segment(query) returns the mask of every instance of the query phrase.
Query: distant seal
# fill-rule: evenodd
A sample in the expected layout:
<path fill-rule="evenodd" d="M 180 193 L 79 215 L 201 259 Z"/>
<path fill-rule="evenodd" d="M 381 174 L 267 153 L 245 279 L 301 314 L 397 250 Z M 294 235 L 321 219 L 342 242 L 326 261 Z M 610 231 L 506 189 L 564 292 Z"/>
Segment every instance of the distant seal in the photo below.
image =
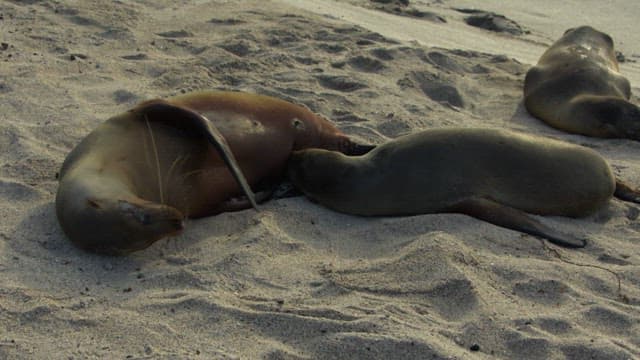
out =
<path fill-rule="evenodd" d="M 194 218 L 255 206 L 256 200 L 251 187 L 263 184 L 271 185 L 283 176 L 287 159 L 293 150 L 315 147 L 325 148 L 351 154 L 362 154 L 372 147 L 355 144 L 327 120 L 302 107 L 271 97 L 235 92 L 199 92 L 166 99 L 144 102 L 128 112 L 111 118 L 100 125 L 74 148 L 63 163 L 56 200 L 56 213 L 63 230 L 73 243 L 86 250 L 108 254 L 122 254 L 145 248 L 159 239 L 180 232 L 186 217 Z M 240 194 L 248 199 L 242 203 L 232 200 Z"/>
<path fill-rule="evenodd" d="M 570 247 L 584 247 L 585 240 L 561 233 L 544 225 L 529 214 L 578 217 L 590 214 L 608 202 L 617 186 L 609 167 L 603 158 L 594 151 L 584 147 L 549 139 L 502 130 L 447 128 L 426 131 L 402 137 L 379 146 L 364 156 L 352 157 L 326 150 L 311 149 L 294 152 L 289 161 L 288 174 L 292 182 L 307 196 L 336 211 L 362 216 L 390 216 L 435 213 L 463 213 L 500 226 L 542 237 L 559 245 Z"/>
<path fill-rule="evenodd" d="M 524 95 L 524 104 L 529 112 L 554 127 L 568 132 L 602 138 L 625 138 L 640 140 L 640 109 L 629 101 L 631 91 L 629 81 L 620 74 L 611 36 L 586 26 L 570 29 L 542 55 L 537 65 L 528 71 L 525 78 Z"/>

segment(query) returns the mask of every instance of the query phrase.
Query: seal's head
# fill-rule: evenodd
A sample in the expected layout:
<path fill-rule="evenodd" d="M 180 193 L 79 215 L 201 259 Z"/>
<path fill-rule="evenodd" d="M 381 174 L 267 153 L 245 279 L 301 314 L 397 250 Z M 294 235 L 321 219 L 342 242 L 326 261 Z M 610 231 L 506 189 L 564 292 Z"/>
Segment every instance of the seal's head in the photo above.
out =
<path fill-rule="evenodd" d="M 291 126 L 295 132 L 293 150 L 299 150 L 309 148 L 319 148 L 336 151 L 352 156 L 364 155 L 376 147 L 373 145 L 363 144 L 359 144 L 355 142 L 342 132 L 326 118 L 308 112 L 308 117 L 302 119 L 294 117 L 291 121 Z"/>
<path fill-rule="evenodd" d="M 325 194 L 332 194 L 342 187 L 339 185 L 346 179 L 348 179 L 355 166 L 348 156 L 336 151 L 332 151 L 321 149 L 307 149 L 293 152 L 288 163 L 288 176 L 295 186 L 302 191 L 309 197 L 314 198 L 314 194 L 320 193 Z"/>
<path fill-rule="evenodd" d="M 584 37 L 593 38 L 602 41 L 609 47 L 613 48 L 614 44 L 613 39 L 607 34 L 597 30 L 590 26 L 578 26 L 580 27 L 570 28 L 565 31 L 563 35 L 563 39 L 570 41 L 574 41 L 578 38 L 586 38 Z"/>
<path fill-rule="evenodd" d="M 74 244 L 87 251 L 110 255 L 119 255 L 146 248 L 156 241 L 167 236 L 179 233 L 183 228 L 183 214 L 175 208 L 168 206 L 140 199 L 124 191 L 119 191 L 119 184 L 102 180 L 99 182 L 88 179 L 72 179 L 63 179 L 56 197 L 56 212 L 61 225 L 64 231 Z"/>
<path fill-rule="evenodd" d="M 636 105 L 622 98 L 610 96 L 611 97 L 599 96 L 584 96 L 573 99 L 572 104 L 577 105 L 572 108 L 573 116 L 586 122 L 590 119 L 598 119 L 592 126 L 597 130 L 600 137 L 607 137 L 614 138 L 619 137 L 635 139 L 640 139 L 640 108 Z"/>

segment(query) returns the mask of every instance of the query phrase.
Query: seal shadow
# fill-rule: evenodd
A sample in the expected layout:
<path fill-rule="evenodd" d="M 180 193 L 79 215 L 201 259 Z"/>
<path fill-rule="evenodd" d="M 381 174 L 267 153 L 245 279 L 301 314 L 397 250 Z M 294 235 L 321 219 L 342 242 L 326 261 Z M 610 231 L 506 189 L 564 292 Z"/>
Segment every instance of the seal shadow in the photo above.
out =
<path fill-rule="evenodd" d="M 241 230 L 252 217 L 244 221 L 229 219 L 229 217 L 242 218 L 242 211 L 218 218 L 205 218 L 201 220 L 191 220 L 182 235 L 158 241 L 147 249 L 124 256 L 110 256 L 91 253 L 76 247 L 65 235 L 56 218 L 54 201 L 49 201 L 26 210 L 23 218 L 9 234 L 6 246 L 12 248 L 7 252 L 14 254 L 13 260 L 21 270 L 16 272 L 22 285 L 36 289 L 46 286 L 51 289 L 61 289 L 76 288 L 82 289 L 87 284 L 99 284 L 104 283 L 110 287 L 121 288 L 130 287 L 131 281 L 143 269 L 155 266 L 158 261 L 165 261 L 170 264 L 177 258 L 181 257 L 179 253 L 195 248 L 201 243 L 215 237 Z M 216 222 L 219 227 L 209 225 L 195 226 L 194 222 L 207 220 Z"/>
<path fill-rule="evenodd" d="M 131 253 L 124 257 L 118 256 L 97 254 L 77 248 L 65 235 L 56 217 L 55 210 L 55 203 L 51 201 L 31 209 L 12 234 L 12 238 L 20 238 L 29 243 L 29 251 L 13 242 L 9 242 L 17 253 L 31 253 L 33 248 L 41 249 L 31 255 L 41 258 L 53 257 L 58 259 L 71 258 L 84 258 L 113 263 L 115 259 L 124 258 L 134 259 L 136 265 L 143 265 L 164 256 L 170 256 L 189 248 L 198 246 L 209 238 L 221 237 L 242 232 L 251 227 L 258 213 L 250 209 L 222 213 L 217 215 L 195 219 L 187 219 L 185 228 L 181 234 L 159 240 L 146 249 Z M 302 196 L 290 183 L 284 182 L 275 190 L 272 200 Z"/>
<path fill-rule="evenodd" d="M 524 99 L 521 99 L 518 103 L 511 117 L 507 122 L 509 128 L 526 133 L 539 135 L 561 140 L 580 143 L 577 141 L 572 141 L 567 139 L 576 137 L 585 138 L 579 135 L 569 134 L 551 127 L 539 119 L 530 114 L 526 108 L 524 103 Z"/>

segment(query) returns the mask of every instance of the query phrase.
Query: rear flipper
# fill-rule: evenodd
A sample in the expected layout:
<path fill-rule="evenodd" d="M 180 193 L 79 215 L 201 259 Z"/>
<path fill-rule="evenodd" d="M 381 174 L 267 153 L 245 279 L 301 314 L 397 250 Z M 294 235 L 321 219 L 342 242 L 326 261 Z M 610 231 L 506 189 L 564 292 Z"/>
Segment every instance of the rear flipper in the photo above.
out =
<path fill-rule="evenodd" d="M 152 100 L 141 104 L 131 111 L 142 112 L 147 120 L 153 122 L 160 122 L 169 126 L 205 137 L 210 144 L 216 149 L 228 167 L 233 176 L 242 189 L 251 206 L 257 209 L 255 195 L 251 189 L 234 156 L 222 134 L 217 129 L 206 117 L 189 109 L 171 104 L 162 100 Z"/>
<path fill-rule="evenodd" d="M 570 235 L 561 233 L 539 222 L 529 214 L 520 210 L 507 206 L 503 205 L 491 200 L 482 198 L 471 198 L 463 201 L 452 207 L 450 211 L 461 213 L 486 221 L 495 225 L 526 233 L 532 235 L 544 238 L 555 244 L 566 247 L 579 248 L 586 246 L 586 240 L 577 238 Z"/>
<path fill-rule="evenodd" d="M 640 203 L 640 191 L 632 188 L 621 181 L 616 179 L 616 190 L 615 188 L 614 196 L 622 200 L 636 203 Z"/>

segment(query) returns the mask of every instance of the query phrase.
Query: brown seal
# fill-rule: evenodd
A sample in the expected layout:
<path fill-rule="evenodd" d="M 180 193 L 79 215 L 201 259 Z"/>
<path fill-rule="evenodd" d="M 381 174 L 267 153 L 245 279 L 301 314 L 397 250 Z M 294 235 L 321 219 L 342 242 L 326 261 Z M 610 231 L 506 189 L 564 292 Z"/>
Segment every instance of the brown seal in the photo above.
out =
<path fill-rule="evenodd" d="M 311 149 L 294 152 L 289 161 L 288 174 L 293 183 L 307 196 L 332 209 L 345 213 L 367 216 L 389 216 L 452 212 L 466 214 L 499 226 L 546 238 L 557 244 L 570 247 L 584 247 L 585 240 L 561 233 L 541 223 L 529 214 L 579 217 L 592 213 L 608 202 L 617 186 L 607 162 L 593 150 L 564 142 L 502 130 L 481 129 L 446 128 L 426 131 L 402 137 L 378 146 L 364 156 L 351 157 L 332 151 Z M 625 187 L 629 198 L 637 200 L 638 193 Z"/>
<path fill-rule="evenodd" d="M 524 90 L 524 103 L 529 112 L 554 127 L 565 131 L 589 136 L 607 138 L 625 138 L 640 140 L 640 108 L 629 102 L 630 94 L 630 85 L 628 80 L 620 74 L 611 36 L 586 26 L 570 29 L 543 54 L 537 65 L 529 70 L 526 75 Z"/>
<path fill-rule="evenodd" d="M 372 147 L 355 144 L 327 120 L 302 107 L 271 97 L 235 92 L 199 92 L 167 99 L 144 102 L 128 112 L 109 119 L 88 135 L 67 157 L 60 172 L 60 182 L 56 200 L 56 212 L 62 228 L 73 243 L 86 250 L 109 254 L 121 254 L 145 248 L 157 240 L 181 231 L 185 217 L 197 218 L 256 205 L 252 188 L 260 184 L 273 184 L 282 177 L 291 151 L 311 147 L 325 148 L 351 154 L 363 154 Z M 245 194 L 248 199 L 243 202 L 233 201 L 234 197 Z"/>

